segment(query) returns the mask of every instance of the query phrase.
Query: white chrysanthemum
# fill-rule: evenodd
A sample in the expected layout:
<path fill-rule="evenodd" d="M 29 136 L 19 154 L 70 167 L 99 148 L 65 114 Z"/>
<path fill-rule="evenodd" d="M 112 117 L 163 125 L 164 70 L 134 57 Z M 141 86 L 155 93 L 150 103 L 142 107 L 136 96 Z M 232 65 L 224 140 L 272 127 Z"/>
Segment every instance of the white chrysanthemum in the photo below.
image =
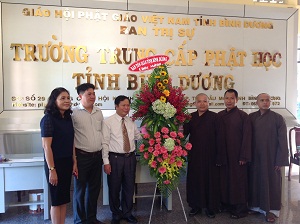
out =
<path fill-rule="evenodd" d="M 168 151 L 172 151 L 174 149 L 175 143 L 173 139 L 171 138 L 167 138 L 165 141 L 164 146 Z"/>
<path fill-rule="evenodd" d="M 158 99 L 152 103 L 152 108 L 155 113 L 160 114 L 164 114 L 165 110 L 165 108 L 166 104 L 160 100 Z"/>
<path fill-rule="evenodd" d="M 163 114 L 164 118 L 169 119 L 167 118 L 172 118 L 176 113 L 176 108 L 168 102 L 168 103 L 165 104 L 165 110 Z"/>

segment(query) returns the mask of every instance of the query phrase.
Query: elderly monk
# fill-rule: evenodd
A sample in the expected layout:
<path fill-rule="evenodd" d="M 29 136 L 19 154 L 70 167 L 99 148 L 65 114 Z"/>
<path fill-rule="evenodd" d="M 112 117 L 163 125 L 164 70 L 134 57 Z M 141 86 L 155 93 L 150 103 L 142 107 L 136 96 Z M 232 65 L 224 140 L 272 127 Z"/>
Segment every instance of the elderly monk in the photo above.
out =
<path fill-rule="evenodd" d="M 192 118 L 188 123 L 184 125 L 184 134 L 189 135 L 189 140 L 193 146 L 188 156 L 188 164 L 186 188 L 187 194 L 187 201 L 191 209 L 189 215 L 193 216 L 201 212 L 202 208 L 205 208 L 206 215 L 210 218 L 215 218 L 215 212 L 219 206 L 219 167 L 216 166 L 216 155 L 217 133 L 217 114 L 208 110 L 209 100 L 206 94 L 201 93 L 196 96 L 195 106 L 198 110 L 191 114 Z"/>
<path fill-rule="evenodd" d="M 237 107 L 238 97 L 238 92 L 233 89 L 228 89 L 224 95 L 224 101 L 226 109 L 217 113 L 220 117 L 221 123 L 224 127 L 223 133 L 225 140 L 225 142 L 218 153 L 218 157 L 222 159 L 220 170 L 221 203 L 222 203 L 221 211 L 227 211 L 231 212 L 231 218 L 235 219 L 244 218 L 247 214 L 248 182 L 247 163 L 251 161 L 251 123 L 248 114 L 241 110 Z"/>
<path fill-rule="evenodd" d="M 275 222 L 275 217 L 279 217 L 279 211 L 281 207 L 281 167 L 288 166 L 288 155 L 287 134 L 287 130 L 285 122 L 282 116 L 275 112 L 270 110 L 271 99 L 269 94 L 262 93 L 257 96 L 257 104 L 260 109 L 256 112 L 250 114 L 253 131 L 252 146 L 252 153 L 253 157 L 250 166 L 249 193 L 249 205 L 251 210 L 262 213 L 266 216 L 266 222 Z"/>

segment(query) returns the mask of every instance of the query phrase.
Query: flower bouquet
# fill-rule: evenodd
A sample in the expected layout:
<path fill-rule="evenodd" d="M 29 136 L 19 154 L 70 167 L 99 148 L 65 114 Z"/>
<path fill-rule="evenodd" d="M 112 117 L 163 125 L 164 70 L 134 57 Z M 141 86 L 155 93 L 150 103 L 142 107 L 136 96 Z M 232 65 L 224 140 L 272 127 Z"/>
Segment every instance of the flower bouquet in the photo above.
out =
<path fill-rule="evenodd" d="M 132 116 L 134 120 L 142 120 L 141 125 L 143 138 L 137 153 L 141 155 L 140 162 L 144 165 L 148 165 L 150 170 L 150 174 L 157 179 L 158 188 L 164 196 L 168 196 L 178 185 L 180 178 L 180 174 L 185 171 L 187 151 L 191 149 L 192 145 L 188 143 L 183 133 L 179 131 L 179 127 L 190 120 L 190 115 L 187 110 L 188 100 L 182 92 L 182 88 L 173 87 L 168 73 L 167 66 L 163 64 L 154 69 L 146 83 L 134 94 L 131 106 L 134 111 Z"/>

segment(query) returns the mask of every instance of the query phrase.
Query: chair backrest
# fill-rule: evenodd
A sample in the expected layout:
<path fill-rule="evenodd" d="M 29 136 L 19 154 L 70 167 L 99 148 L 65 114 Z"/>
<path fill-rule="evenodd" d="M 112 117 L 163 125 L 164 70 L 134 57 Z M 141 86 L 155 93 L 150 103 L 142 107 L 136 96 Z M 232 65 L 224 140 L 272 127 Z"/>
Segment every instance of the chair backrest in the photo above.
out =
<path fill-rule="evenodd" d="M 292 133 L 294 130 L 295 146 L 297 150 L 297 147 L 300 147 L 300 127 L 294 127 L 290 129 L 289 132 L 289 140 L 290 152 L 290 156 L 293 157 L 293 152 L 292 147 L 293 149 L 292 138 Z"/>

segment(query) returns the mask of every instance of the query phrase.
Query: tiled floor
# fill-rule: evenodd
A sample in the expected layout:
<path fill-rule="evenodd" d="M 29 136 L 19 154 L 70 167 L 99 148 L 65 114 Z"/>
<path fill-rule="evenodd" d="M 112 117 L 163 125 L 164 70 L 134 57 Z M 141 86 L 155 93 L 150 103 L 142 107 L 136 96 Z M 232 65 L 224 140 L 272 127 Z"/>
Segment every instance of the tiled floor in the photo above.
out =
<path fill-rule="evenodd" d="M 277 219 L 275 223 L 286 224 L 300 224 L 300 189 L 299 176 L 292 176 L 292 180 L 290 182 L 285 179 L 285 190 L 284 194 L 285 198 L 281 212 L 281 216 Z M 204 214 L 199 214 L 194 217 L 188 217 L 189 208 L 185 200 L 185 183 L 183 180 L 179 187 L 187 217 L 187 223 L 192 224 L 230 224 L 234 223 L 235 224 L 253 224 L 266 223 L 263 215 L 252 215 L 239 220 L 231 220 L 228 213 L 217 214 L 216 218 L 212 219 L 207 218 Z M 151 224 L 181 224 L 185 223 L 185 219 L 178 195 L 177 190 L 173 194 L 173 211 L 168 211 L 164 208 L 160 211 L 160 202 L 158 197 L 155 202 Z M 9 208 L 6 213 L 0 215 L 0 223 L 6 224 L 17 223 L 28 224 L 51 223 L 50 219 L 44 222 L 42 214 L 29 214 L 29 207 L 15 207 L 13 208 Z M 144 224 L 148 223 L 151 206 L 152 202 L 152 198 L 138 198 L 133 214 L 138 218 L 140 224 Z M 108 206 L 102 206 L 102 198 L 100 195 L 99 199 L 98 214 L 97 218 L 106 223 L 110 223 L 111 214 Z M 139 191 L 145 194 L 152 194 L 154 189 L 154 184 L 139 184 Z M 73 224 L 71 204 L 69 204 L 67 215 L 66 224 Z M 126 224 L 126 221 L 121 221 L 122 224 Z M 23 197 L 27 197 L 26 193 Z"/>

